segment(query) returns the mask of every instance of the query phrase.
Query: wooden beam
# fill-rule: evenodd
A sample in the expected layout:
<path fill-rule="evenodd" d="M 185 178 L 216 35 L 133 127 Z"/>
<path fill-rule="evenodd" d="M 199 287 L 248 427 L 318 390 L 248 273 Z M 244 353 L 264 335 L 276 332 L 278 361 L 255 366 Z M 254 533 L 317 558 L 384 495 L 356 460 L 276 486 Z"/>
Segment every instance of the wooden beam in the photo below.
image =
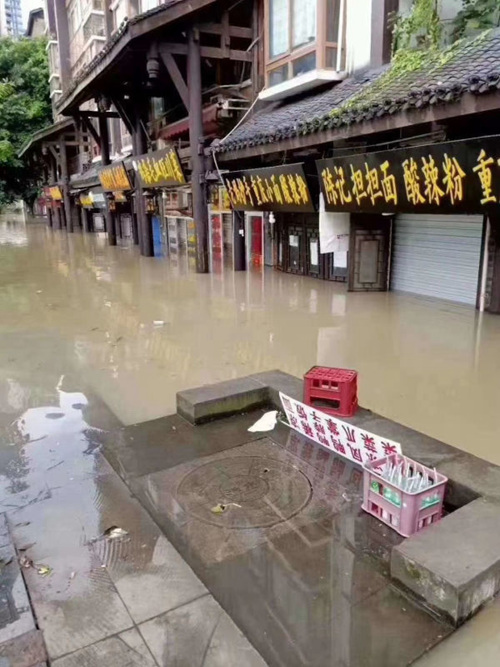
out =
<path fill-rule="evenodd" d="M 79 115 L 81 116 L 85 115 L 88 118 L 98 118 L 102 115 L 106 116 L 108 118 L 119 118 L 119 116 L 118 112 L 110 111 L 103 112 L 97 111 L 89 111 L 85 110 L 87 111 L 81 111 Z"/>
<path fill-rule="evenodd" d="M 160 46 L 160 56 L 181 98 L 186 110 L 189 110 L 189 97 L 187 85 L 172 54 L 167 51 L 163 51 Z"/>
<path fill-rule="evenodd" d="M 84 126 L 88 131 L 100 149 L 101 147 L 101 141 L 100 137 L 92 123 L 85 115 L 81 114 L 80 117 Z"/>
<path fill-rule="evenodd" d="M 253 38 L 253 32 L 251 28 L 229 25 L 229 35 L 232 37 L 247 39 L 252 40 Z M 209 22 L 209 23 L 198 24 L 198 28 L 200 32 L 219 35 L 223 34 L 224 29 L 222 24 Z"/>
<path fill-rule="evenodd" d="M 117 110 L 119 118 L 122 120 L 131 136 L 133 135 L 134 129 L 134 125 L 132 121 L 132 116 L 127 108 L 125 101 L 117 98 L 111 98 L 111 101 Z"/>
<path fill-rule="evenodd" d="M 228 58 L 232 60 L 246 62 L 252 62 L 253 58 L 251 52 L 231 49 L 229 51 L 229 55 L 226 55 L 220 47 L 200 46 L 200 54 L 202 58 L 220 59 L 224 59 Z M 161 46 L 162 51 L 178 55 L 187 55 L 187 45 L 180 43 L 166 43 Z"/>
<path fill-rule="evenodd" d="M 54 145 L 48 143 L 47 145 L 56 162 L 56 165 L 59 161 L 59 155 L 57 151 L 55 149 Z"/>

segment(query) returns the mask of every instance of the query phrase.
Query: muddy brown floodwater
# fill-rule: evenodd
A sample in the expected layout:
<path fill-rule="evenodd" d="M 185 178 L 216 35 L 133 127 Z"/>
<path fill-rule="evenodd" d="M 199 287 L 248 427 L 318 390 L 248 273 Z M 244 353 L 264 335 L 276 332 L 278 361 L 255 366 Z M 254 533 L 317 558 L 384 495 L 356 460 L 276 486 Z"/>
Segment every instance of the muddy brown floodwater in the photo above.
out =
<path fill-rule="evenodd" d="M 40 386 L 55 386 L 58 376 L 67 372 L 92 388 L 125 425 L 174 413 L 176 391 L 277 367 L 300 377 L 313 364 L 352 367 L 360 372 L 360 402 L 366 407 L 500 465 L 499 411 L 500 317 L 478 314 L 474 309 L 394 293 L 347 294 L 345 285 L 279 273 L 271 269 L 198 275 L 189 270 L 187 258 L 155 259 L 140 257 L 136 248 L 109 247 L 104 236 L 53 232 L 42 225 L 0 221 L 0 409 L 13 414 L 30 407 L 30 392 Z"/>

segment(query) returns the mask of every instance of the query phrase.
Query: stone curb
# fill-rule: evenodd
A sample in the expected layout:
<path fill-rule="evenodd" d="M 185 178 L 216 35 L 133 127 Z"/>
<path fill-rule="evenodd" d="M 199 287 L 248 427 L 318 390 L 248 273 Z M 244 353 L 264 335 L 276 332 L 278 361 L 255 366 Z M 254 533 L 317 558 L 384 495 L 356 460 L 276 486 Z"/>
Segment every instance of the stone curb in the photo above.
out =
<path fill-rule="evenodd" d="M 0 609 L 4 622 L 0 631 L 0 667 L 40 667 L 46 664 L 47 657 L 42 632 L 37 629 L 35 619 L 22 573 L 19 565 L 18 558 L 10 533 L 5 513 L 0 515 L 0 557 L 3 563 L 0 573 Z"/>

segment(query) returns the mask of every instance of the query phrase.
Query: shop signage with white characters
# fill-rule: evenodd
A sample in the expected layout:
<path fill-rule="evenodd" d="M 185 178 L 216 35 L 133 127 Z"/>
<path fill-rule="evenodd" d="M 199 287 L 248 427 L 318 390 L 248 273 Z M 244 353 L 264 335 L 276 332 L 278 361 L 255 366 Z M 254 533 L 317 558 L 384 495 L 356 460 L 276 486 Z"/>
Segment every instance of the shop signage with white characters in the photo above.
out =
<path fill-rule="evenodd" d="M 290 427 L 336 454 L 340 455 L 358 464 L 380 459 L 391 454 L 402 453 L 400 444 L 367 431 L 329 415 L 316 408 L 304 404 L 280 392 L 280 399 L 287 417 Z"/>

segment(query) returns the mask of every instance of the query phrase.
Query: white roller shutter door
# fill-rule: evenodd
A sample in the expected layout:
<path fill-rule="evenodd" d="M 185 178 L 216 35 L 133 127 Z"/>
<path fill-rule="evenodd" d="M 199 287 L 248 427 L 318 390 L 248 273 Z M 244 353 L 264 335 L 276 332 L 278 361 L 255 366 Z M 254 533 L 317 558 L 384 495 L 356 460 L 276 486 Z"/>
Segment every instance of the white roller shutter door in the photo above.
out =
<path fill-rule="evenodd" d="M 391 279 L 391 289 L 458 302 L 475 305 L 476 301 L 480 261 L 483 220 L 481 215 L 468 216 L 462 215 L 425 215 L 401 214 L 396 217 L 393 248 Z"/>

